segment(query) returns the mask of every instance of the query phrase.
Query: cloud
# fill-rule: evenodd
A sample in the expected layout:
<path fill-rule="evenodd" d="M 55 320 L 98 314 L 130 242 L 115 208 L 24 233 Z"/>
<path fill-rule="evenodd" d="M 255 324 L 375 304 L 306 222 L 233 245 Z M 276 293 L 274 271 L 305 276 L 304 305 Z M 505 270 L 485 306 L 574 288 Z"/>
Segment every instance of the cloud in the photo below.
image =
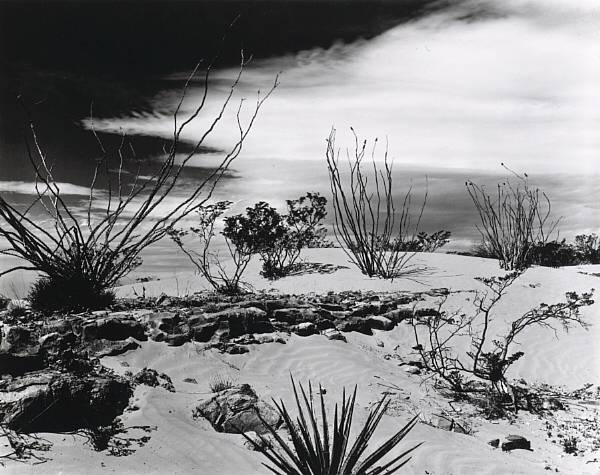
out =
<path fill-rule="evenodd" d="M 508 0 L 501 3 L 488 1 L 467 1 L 419 20 L 396 27 L 375 39 L 303 52 L 297 55 L 257 62 L 247 68 L 236 99 L 252 96 L 257 89 L 266 89 L 278 71 L 283 70 L 281 86 L 267 103 L 245 146 L 244 155 L 251 158 L 323 160 L 324 140 L 332 124 L 344 132 L 352 124 L 364 137 L 388 136 L 392 153 L 399 162 L 436 167 L 490 169 L 505 161 L 515 168 L 532 172 L 556 171 L 594 173 L 600 150 L 600 54 L 597 50 L 599 10 L 593 1 L 560 1 Z M 103 126 L 115 130 L 121 127 L 130 132 L 168 136 L 172 127 L 170 117 L 166 115 L 106 121 Z M 198 137 L 215 113 L 227 89 L 227 80 L 233 76 L 232 71 L 218 71 L 204 117 L 190 127 L 188 138 Z M 232 143 L 234 124 L 233 108 L 211 136 L 207 145 L 223 148 Z M 156 107 L 164 111 L 174 96 L 162 95 Z M 187 112 L 199 99 L 198 93 L 190 92 Z"/>

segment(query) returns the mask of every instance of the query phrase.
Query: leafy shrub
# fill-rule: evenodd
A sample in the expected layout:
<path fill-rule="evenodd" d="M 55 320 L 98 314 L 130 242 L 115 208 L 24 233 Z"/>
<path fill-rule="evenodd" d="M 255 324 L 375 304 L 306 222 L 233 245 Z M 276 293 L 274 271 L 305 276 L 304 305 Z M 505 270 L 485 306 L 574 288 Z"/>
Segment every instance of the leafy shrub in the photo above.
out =
<path fill-rule="evenodd" d="M 535 243 L 531 248 L 529 260 L 530 264 L 551 267 L 557 267 L 584 264 L 596 264 L 600 263 L 600 241 L 595 233 L 588 235 L 576 235 L 574 243 L 567 243 L 566 240 Z"/>
<path fill-rule="evenodd" d="M 576 235 L 575 240 L 574 247 L 579 256 L 581 263 L 590 264 L 600 264 L 600 239 L 595 233 L 588 235 Z"/>
<path fill-rule="evenodd" d="M 537 265 L 547 267 L 558 267 L 579 264 L 582 258 L 573 245 L 568 245 L 564 239 L 561 241 L 552 241 L 545 243 L 536 243 L 531 246 L 529 258 L 529 265 Z"/>
<path fill-rule="evenodd" d="M 42 277 L 35 281 L 29 292 L 28 297 L 32 309 L 46 314 L 50 314 L 56 311 L 80 311 L 102 309 L 109 307 L 115 303 L 115 294 L 110 290 L 106 290 L 96 282 L 87 280 L 80 276 L 74 275 L 67 279 L 62 279 L 46 277 Z"/>
<path fill-rule="evenodd" d="M 320 229 L 320 223 L 325 215 L 326 200 L 317 193 L 310 193 L 295 200 L 287 200 L 288 214 L 282 215 L 273 207 L 262 201 L 257 203 L 252 207 L 246 208 L 246 215 L 237 215 L 225 218 L 225 226 L 222 234 L 237 248 L 249 253 L 258 253 L 262 261 L 262 275 L 271 279 L 288 275 L 294 267 L 300 255 L 301 250 L 317 239 Z"/>
<path fill-rule="evenodd" d="M 356 397 L 356 387 L 349 397 L 343 392 L 341 408 L 335 405 L 333 424 L 327 417 L 323 395 L 323 389 L 319 387 L 319 407 L 315 407 L 311 384 L 307 395 L 303 386 L 299 385 L 302 398 L 302 403 L 295 383 L 292 378 L 292 383 L 299 417 L 294 420 L 283 402 L 274 402 L 291 437 L 291 445 L 282 439 L 273 426 L 269 425 L 261 416 L 257 414 L 277 444 L 277 448 L 263 436 L 258 435 L 260 440 L 256 441 L 242 433 L 248 442 L 271 462 L 273 466 L 266 465 L 271 472 L 281 474 L 300 474 L 304 475 L 325 474 L 337 475 L 348 474 L 391 474 L 396 472 L 411 459 L 406 456 L 422 444 L 413 446 L 380 466 L 374 466 L 399 444 L 417 423 L 417 415 L 392 437 L 367 456 L 365 452 L 374 433 L 389 404 L 384 396 L 371 410 L 364 425 L 360 430 L 353 443 L 350 442 L 351 429 Z M 317 422 L 321 418 L 321 429 Z"/>
<path fill-rule="evenodd" d="M 404 241 L 397 239 L 388 244 L 387 249 L 389 251 L 418 252 L 433 252 L 447 244 L 451 233 L 450 231 L 441 230 L 431 234 L 421 232 L 417 234 L 416 238 L 406 241 Z"/>

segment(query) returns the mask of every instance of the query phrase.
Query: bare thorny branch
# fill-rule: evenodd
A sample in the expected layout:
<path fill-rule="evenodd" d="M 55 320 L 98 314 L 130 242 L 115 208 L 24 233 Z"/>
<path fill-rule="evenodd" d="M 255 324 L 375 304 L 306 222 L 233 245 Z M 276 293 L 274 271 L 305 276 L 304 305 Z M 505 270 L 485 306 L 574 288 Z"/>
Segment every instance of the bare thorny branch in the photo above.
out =
<path fill-rule="evenodd" d="M 489 193 L 485 186 L 476 184 L 470 180 L 466 182 L 467 190 L 473 202 L 481 220 L 481 225 L 476 228 L 481 233 L 483 249 L 491 256 L 499 259 L 502 268 L 506 270 L 522 270 L 528 266 L 533 246 L 546 244 L 556 230 L 560 220 L 550 221 L 552 208 L 550 200 L 547 195 L 538 188 L 531 187 L 527 174 L 519 175 L 503 165 L 517 180 L 517 185 L 512 184 L 509 180 L 497 185 L 496 193 Z"/>
<path fill-rule="evenodd" d="M 187 91 L 200 69 L 199 63 L 185 82 L 180 99 L 173 115 L 174 133 L 161 167 L 152 176 L 141 179 L 139 168 L 130 186 L 124 183 L 124 148 L 128 143 L 123 133 L 117 152 L 116 186 L 112 185 L 109 156 L 93 125 L 93 107 L 90 111 L 92 130 L 103 156 L 97 160 L 93 174 L 84 218 L 80 219 L 65 201 L 59 184 L 54 176 L 52 167 L 39 141 L 34 121 L 29 117 L 29 138 L 26 142 L 28 158 L 34 171 L 36 192 L 33 202 L 23 211 L 0 196 L 0 218 L 4 221 L 0 229 L 0 234 L 10 246 L 0 253 L 25 260 L 28 265 L 18 265 L 1 272 L 1 276 L 20 269 L 37 271 L 53 277 L 68 278 L 77 275 L 95 282 L 99 288 L 111 288 L 121 278 L 139 264 L 142 250 L 162 239 L 175 225 L 210 199 L 217 183 L 238 156 L 263 104 L 279 84 L 277 76 L 266 94 L 257 93 L 256 100 L 248 119 L 241 121 L 244 99 L 240 100 L 235 113 L 237 136 L 234 143 L 214 169 L 196 185 L 186 198 L 165 213 L 155 218 L 153 214 L 174 189 L 185 167 L 200 151 L 204 142 L 222 120 L 232 101 L 247 62 L 242 51 L 239 69 L 221 106 L 191 150 L 185 153 L 183 159 L 177 164 L 182 133 L 202 112 L 209 96 L 209 80 L 212 63 L 205 68 L 202 98 L 199 105 L 186 117 L 180 121 L 181 110 Z M 104 212 L 95 223 L 92 217 L 94 207 L 103 204 L 94 192 L 101 172 L 107 177 L 107 188 L 104 198 Z M 39 204 L 53 223 L 53 228 L 49 229 L 39 224 L 31 212 Z"/>
<path fill-rule="evenodd" d="M 349 186 L 344 185 L 340 170 L 339 161 L 340 152 L 335 145 L 336 132 L 333 128 L 327 140 L 326 156 L 335 215 L 334 234 L 351 261 L 366 275 L 393 279 L 401 275 L 420 271 L 409 263 L 416 253 L 403 250 L 403 244 L 416 239 L 428 196 L 427 190 L 414 225 L 411 211 L 412 185 L 403 198 L 401 208 L 397 215 L 393 192 L 392 165 L 388 158 L 388 147 L 386 142 L 382 165 L 378 166 L 375 159 L 376 155 L 377 140 L 374 141 L 370 154 L 373 184 L 369 184 L 369 174 L 362 165 L 367 151 L 367 141 L 360 142 L 355 132 L 351 129 L 354 136 L 354 151 L 352 155 L 346 148 L 349 174 Z"/>

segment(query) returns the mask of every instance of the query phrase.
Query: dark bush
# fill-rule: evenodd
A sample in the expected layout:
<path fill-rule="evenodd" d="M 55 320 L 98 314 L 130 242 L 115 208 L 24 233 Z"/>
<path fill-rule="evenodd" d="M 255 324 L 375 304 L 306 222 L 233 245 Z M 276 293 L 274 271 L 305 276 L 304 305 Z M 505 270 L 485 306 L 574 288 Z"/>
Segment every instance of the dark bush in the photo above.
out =
<path fill-rule="evenodd" d="M 530 251 L 529 260 L 530 264 L 548 267 L 558 267 L 580 264 L 580 256 L 574 247 L 570 245 L 563 239 L 562 241 L 553 241 L 545 243 L 536 243 L 531 246 Z"/>
<path fill-rule="evenodd" d="M 82 311 L 103 309 L 115 304 L 115 295 L 111 290 L 107 290 L 98 284 L 74 275 L 67 279 L 54 279 L 47 277 L 41 277 L 34 283 L 28 295 L 28 299 L 32 309 L 48 314 L 58 311 L 71 311 L 78 312 Z"/>
<path fill-rule="evenodd" d="M 546 242 L 540 241 L 530 244 L 528 252 L 527 262 L 527 266 L 534 265 L 549 267 L 558 267 L 585 264 L 600 264 L 600 240 L 596 234 L 588 235 L 576 235 L 574 243 L 567 243 L 565 239 L 561 241 L 554 240 Z M 496 254 L 483 243 L 480 243 L 473 247 L 469 254 L 480 257 L 491 258 L 499 258 Z"/>
<path fill-rule="evenodd" d="M 574 246 L 582 263 L 589 264 L 600 264 L 600 239 L 595 233 L 588 235 L 576 235 Z"/>
<path fill-rule="evenodd" d="M 316 242 L 322 234 L 320 223 L 325 216 L 326 199 L 322 197 L 317 193 L 309 193 L 295 200 L 287 200 L 288 214 L 282 215 L 273 207 L 263 201 L 257 203 L 252 207 L 247 207 L 245 216 L 241 214 L 225 218 L 225 226 L 222 233 L 237 249 L 244 249 L 249 253 L 258 253 L 262 261 L 262 275 L 271 279 L 286 276 L 293 270 L 300 255 L 301 250 Z"/>
<path fill-rule="evenodd" d="M 441 230 L 432 234 L 428 234 L 424 232 L 419 232 L 415 238 L 410 240 L 395 240 L 389 244 L 386 250 L 392 251 L 413 252 L 433 252 L 442 247 L 448 243 L 451 231 Z"/>

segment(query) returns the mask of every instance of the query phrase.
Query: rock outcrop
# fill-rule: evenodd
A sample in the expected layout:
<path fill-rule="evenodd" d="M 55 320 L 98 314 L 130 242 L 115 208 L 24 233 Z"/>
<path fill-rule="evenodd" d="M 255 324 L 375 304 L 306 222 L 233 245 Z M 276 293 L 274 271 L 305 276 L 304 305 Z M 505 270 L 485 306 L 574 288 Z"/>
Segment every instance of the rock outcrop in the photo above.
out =
<path fill-rule="evenodd" d="M 107 425 L 120 415 L 128 404 L 132 392 L 129 383 L 124 379 L 109 373 L 103 374 L 88 374 L 84 375 L 45 370 L 47 371 L 30 373 L 23 376 L 9 380 L 0 381 L 0 422 L 13 430 L 26 433 L 37 432 L 61 432 Z"/>
<path fill-rule="evenodd" d="M 277 428 L 281 422 L 280 414 L 270 404 L 258 398 L 256 392 L 247 384 L 217 392 L 212 398 L 200 403 L 192 413 L 195 418 L 202 417 L 208 420 L 216 431 L 230 433 L 236 433 L 253 431 L 261 435 L 269 431 L 262 421 L 261 418 L 271 426 Z"/>

